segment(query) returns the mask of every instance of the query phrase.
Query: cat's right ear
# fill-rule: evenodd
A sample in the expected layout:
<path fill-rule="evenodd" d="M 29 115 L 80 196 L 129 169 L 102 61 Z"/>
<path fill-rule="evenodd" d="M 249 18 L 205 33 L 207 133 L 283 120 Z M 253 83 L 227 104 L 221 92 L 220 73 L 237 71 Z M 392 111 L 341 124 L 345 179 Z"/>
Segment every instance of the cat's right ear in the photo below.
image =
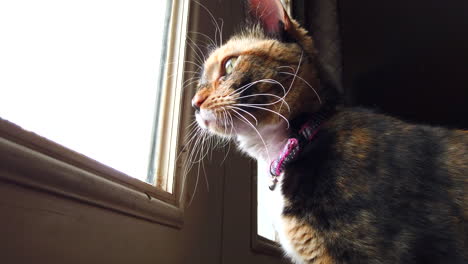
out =
<path fill-rule="evenodd" d="M 288 34 L 292 29 L 292 23 L 289 17 L 280 0 L 248 0 L 248 7 L 250 16 L 254 19 L 254 21 L 261 25 L 264 31 L 267 35 L 276 37 L 282 40 L 288 40 Z"/>

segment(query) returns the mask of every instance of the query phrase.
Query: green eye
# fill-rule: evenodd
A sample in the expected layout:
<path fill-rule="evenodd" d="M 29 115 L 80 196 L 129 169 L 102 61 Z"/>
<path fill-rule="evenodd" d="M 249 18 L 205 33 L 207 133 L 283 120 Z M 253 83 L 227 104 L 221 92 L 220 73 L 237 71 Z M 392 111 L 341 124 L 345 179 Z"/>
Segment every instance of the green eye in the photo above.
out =
<path fill-rule="evenodd" d="M 235 64 L 237 60 L 237 57 L 233 57 L 229 59 L 228 59 L 225 64 L 224 67 L 225 67 L 225 71 L 226 75 L 231 74 L 234 68 Z"/>

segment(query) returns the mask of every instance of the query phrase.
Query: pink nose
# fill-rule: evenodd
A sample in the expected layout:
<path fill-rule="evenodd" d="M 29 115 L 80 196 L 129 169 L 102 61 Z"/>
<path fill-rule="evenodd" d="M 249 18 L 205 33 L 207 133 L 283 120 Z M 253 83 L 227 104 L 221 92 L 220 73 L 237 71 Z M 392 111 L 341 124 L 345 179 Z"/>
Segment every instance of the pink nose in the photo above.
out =
<path fill-rule="evenodd" d="M 201 106 L 205 101 L 207 99 L 207 95 L 198 93 L 193 97 L 192 102 L 192 106 L 198 111 L 199 111 Z"/>

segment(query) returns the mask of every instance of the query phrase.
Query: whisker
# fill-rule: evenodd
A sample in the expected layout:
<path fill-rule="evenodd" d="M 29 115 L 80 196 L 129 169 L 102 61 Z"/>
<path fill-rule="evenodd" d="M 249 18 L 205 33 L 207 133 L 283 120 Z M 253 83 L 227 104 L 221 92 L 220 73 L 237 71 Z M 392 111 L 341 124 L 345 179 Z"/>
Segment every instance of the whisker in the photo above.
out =
<path fill-rule="evenodd" d="M 209 191 L 209 186 L 208 179 L 205 168 L 204 164 L 204 160 L 202 160 L 198 165 L 198 171 L 199 173 L 200 165 L 201 164 L 202 169 L 204 173 L 204 176 L 207 188 L 207 191 Z M 211 148 L 210 147 L 211 144 L 208 144 L 208 146 L 206 146 L 207 151 L 205 156 L 206 156 Z M 204 144 L 203 143 L 201 153 L 203 153 Z M 210 140 L 211 138 L 208 134 L 208 138 L 206 139 Z M 199 175 L 196 176 L 199 177 Z M 208 143 L 210 142 L 209 140 Z M 211 160 L 211 157 L 210 158 Z"/>
<path fill-rule="evenodd" d="M 185 161 L 183 167 L 184 169 L 182 182 L 184 183 L 186 182 L 186 178 L 194 163 L 191 162 L 193 158 L 197 151 L 198 144 L 202 137 L 199 133 L 195 133 L 191 140 L 192 142 L 193 138 L 196 138 L 196 140 L 192 147 L 190 152 Z M 201 130 L 200 127 L 197 126 L 198 130 L 197 132 Z M 203 135 L 203 130 L 201 134 Z M 186 144 L 189 145 L 191 144 Z"/>
<path fill-rule="evenodd" d="M 201 129 L 197 126 L 196 125 L 196 121 L 192 121 L 192 122 L 188 127 L 187 125 L 187 129 L 189 129 L 189 132 L 185 135 L 184 140 L 184 142 L 187 142 L 183 145 L 182 149 L 179 150 L 179 154 L 177 155 L 176 160 L 178 160 L 182 154 L 187 148 L 196 136 L 196 133 L 198 129 Z"/>
<path fill-rule="evenodd" d="M 276 80 L 272 79 L 263 79 L 255 81 L 242 86 L 236 89 L 227 96 L 234 96 L 239 95 L 246 90 L 254 85 L 258 83 L 269 83 L 276 84 L 280 85 L 283 89 L 283 93 L 286 93 L 286 89 L 285 88 L 281 83 Z M 239 91 L 240 90 L 242 91 Z"/>
<path fill-rule="evenodd" d="M 202 65 L 206 60 L 205 51 L 204 53 L 201 49 L 193 39 L 189 36 L 187 36 L 187 38 L 197 49 L 200 53 L 198 53 L 202 56 L 200 57 L 203 57 L 203 61 Z"/>
<path fill-rule="evenodd" d="M 240 117 L 243 119 L 239 119 L 247 124 L 252 127 L 259 137 L 263 144 L 265 148 L 265 152 L 266 152 L 268 158 L 268 162 L 272 161 L 271 160 L 268 150 L 267 145 L 264 140 L 257 128 L 243 116 L 238 112 L 235 109 L 231 109 L 232 111 Z"/>
<path fill-rule="evenodd" d="M 319 101 L 320 104 L 322 104 L 322 101 L 319 95 L 315 89 L 308 82 L 300 76 L 296 76 L 297 78 L 301 80 L 307 85 L 311 88 L 317 97 Z M 287 72 L 280 72 L 278 73 L 290 75 L 294 75 L 294 74 Z"/>
<path fill-rule="evenodd" d="M 228 106 L 230 110 L 231 109 L 236 109 L 244 112 L 251 116 L 255 121 L 256 123 L 256 125 L 258 125 L 258 121 L 256 117 L 252 114 L 245 110 L 241 108 L 233 106 Z"/>
<path fill-rule="evenodd" d="M 248 95 L 237 97 L 237 99 L 242 99 L 251 97 L 262 96 L 270 96 L 281 99 L 283 100 L 284 99 L 280 96 L 272 94 L 261 93 L 259 94 L 254 94 Z"/>
<path fill-rule="evenodd" d="M 221 22 L 220 31 L 219 30 L 220 39 L 220 43 L 222 46 L 223 42 L 223 35 L 222 31 L 223 33 L 224 20 L 221 18 L 219 18 Z"/>
<path fill-rule="evenodd" d="M 206 61 L 206 58 L 202 50 L 197 46 L 196 42 L 194 42 L 188 35 L 186 39 L 190 41 L 186 43 L 189 45 L 189 46 L 194 52 L 197 58 L 199 63 L 202 64 Z M 196 51 L 194 48 L 194 46 L 197 49 Z"/>
<path fill-rule="evenodd" d="M 200 80 L 197 79 L 195 80 L 194 80 L 183 86 L 182 89 L 186 89 L 184 88 L 191 86 L 193 84 L 198 82 Z"/>
<path fill-rule="evenodd" d="M 191 34 L 196 34 L 206 37 L 210 42 L 210 44 L 214 45 L 212 46 L 217 46 L 215 42 L 214 42 L 212 38 L 205 34 L 200 32 L 192 31 L 187 32 Z"/>
<path fill-rule="evenodd" d="M 301 64 L 303 57 L 303 51 L 301 51 L 301 55 L 299 61 L 298 60 L 298 65 L 295 72 L 292 80 L 288 90 L 286 94 L 283 96 L 286 97 L 288 93 L 289 93 L 292 88 L 296 77 L 298 73 L 301 66 Z M 282 104 L 281 105 L 279 110 L 281 110 Z"/>
<path fill-rule="evenodd" d="M 232 105 L 247 107 L 254 108 L 267 111 L 275 114 L 284 119 L 287 123 L 287 127 L 289 128 L 289 123 L 288 119 L 279 113 L 270 109 L 249 104 L 234 104 Z"/>
<path fill-rule="evenodd" d="M 294 73 L 296 71 L 293 67 L 289 66 L 279 66 L 276 68 L 286 68 L 291 69 L 292 73 Z"/>
<path fill-rule="evenodd" d="M 290 112 L 290 108 L 288 103 L 285 101 L 284 97 L 276 96 L 278 95 L 268 94 L 252 94 L 254 95 L 250 95 L 239 97 L 236 99 L 248 98 L 246 97 L 263 96 L 271 96 L 276 98 L 280 98 L 278 100 L 270 103 L 254 104 L 249 104 L 251 105 L 255 105 L 259 106 L 264 105 L 272 105 L 276 104 L 281 101 L 283 101 L 286 105 L 288 109 L 289 113 Z"/>
<path fill-rule="evenodd" d="M 186 63 L 194 65 L 198 68 L 202 70 L 203 70 L 203 68 L 200 64 L 196 64 L 198 63 L 191 61 L 185 60 L 183 61 L 182 62 L 182 63 Z M 179 62 L 177 59 L 171 62 L 166 62 L 165 65 L 166 66 L 177 63 L 179 63 Z"/>
<path fill-rule="evenodd" d="M 197 132 L 201 132 L 202 133 L 196 133 L 194 134 L 194 138 L 196 139 L 192 146 L 191 150 L 187 158 L 186 163 L 186 169 L 187 173 L 190 171 L 194 163 L 192 161 L 201 140 L 202 139 L 203 131 L 202 129 L 198 127 L 197 126 L 198 130 Z"/>
<path fill-rule="evenodd" d="M 186 86 L 185 85 L 185 84 L 193 81 L 198 81 L 199 79 L 199 77 L 195 77 L 197 76 L 189 78 L 182 83 L 182 85 Z"/>
<path fill-rule="evenodd" d="M 192 0 L 204 9 L 210 16 L 213 24 L 214 24 L 215 28 L 215 43 L 217 39 L 217 33 L 220 32 L 221 32 L 221 30 L 217 22 L 217 21 L 214 16 L 209 10 L 209 9 L 198 1 L 194 0 Z M 222 37 L 220 40 L 222 41 Z M 222 44 L 222 43 L 223 42 L 219 43 Z M 219 46 L 221 45 L 216 45 Z"/>
<path fill-rule="evenodd" d="M 230 121 L 231 130 L 230 131 L 229 138 L 233 137 L 232 136 L 233 129 L 235 130 L 234 126 L 234 122 L 233 121 L 232 116 L 229 112 L 225 110 L 227 116 L 229 117 Z M 231 144 L 230 144 L 229 140 L 227 140 L 228 148 L 229 149 L 225 152 L 225 156 L 222 161 L 221 164 L 224 164 L 224 162 L 228 156 L 229 153 L 231 148 Z"/>

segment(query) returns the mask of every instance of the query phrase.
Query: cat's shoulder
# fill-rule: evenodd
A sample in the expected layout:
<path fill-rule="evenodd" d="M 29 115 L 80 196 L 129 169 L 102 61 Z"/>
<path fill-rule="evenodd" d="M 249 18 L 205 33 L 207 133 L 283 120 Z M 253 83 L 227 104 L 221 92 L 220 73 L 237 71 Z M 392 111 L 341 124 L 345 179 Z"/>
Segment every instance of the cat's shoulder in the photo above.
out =
<path fill-rule="evenodd" d="M 366 126 L 370 129 L 385 131 L 390 132 L 395 132 L 391 134 L 395 134 L 416 133 L 423 137 L 425 134 L 438 135 L 442 137 L 451 136 L 456 137 L 463 140 L 468 139 L 468 131 L 461 129 L 448 128 L 446 127 L 426 124 L 422 122 L 417 122 L 403 119 L 399 117 L 373 109 L 361 107 L 338 107 L 330 121 L 330 123 L 340 129 L 352 129 Z"/>

